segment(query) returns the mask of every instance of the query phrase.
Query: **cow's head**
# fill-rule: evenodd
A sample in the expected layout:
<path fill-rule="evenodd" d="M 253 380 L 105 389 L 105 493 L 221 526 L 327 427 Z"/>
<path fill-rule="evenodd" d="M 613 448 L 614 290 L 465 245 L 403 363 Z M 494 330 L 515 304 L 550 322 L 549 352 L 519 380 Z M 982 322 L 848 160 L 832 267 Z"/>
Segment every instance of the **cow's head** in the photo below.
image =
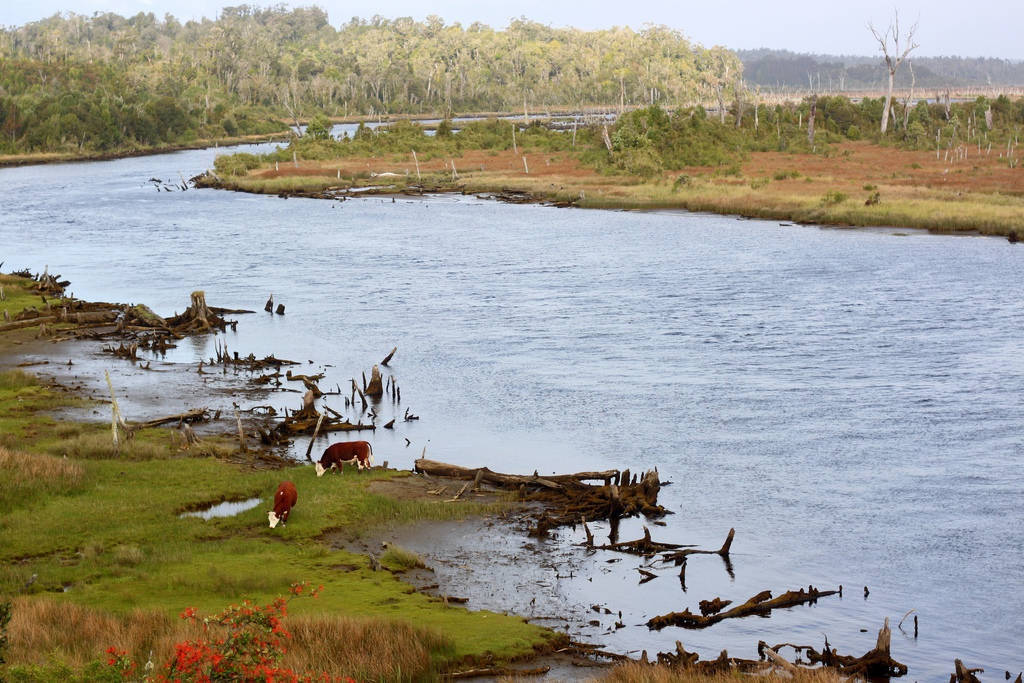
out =
<path fill-rule="evenodd" d="M 270 528 L 274 529 L 281 519 L 272 509 L 268 514 L 269 518 L 269 522 Z"/>
<path fill-rule="evenodd" d="M 319 462 L 315 463 L 316 476 L 321 478 L 326 471 L 322 465 Z"/>

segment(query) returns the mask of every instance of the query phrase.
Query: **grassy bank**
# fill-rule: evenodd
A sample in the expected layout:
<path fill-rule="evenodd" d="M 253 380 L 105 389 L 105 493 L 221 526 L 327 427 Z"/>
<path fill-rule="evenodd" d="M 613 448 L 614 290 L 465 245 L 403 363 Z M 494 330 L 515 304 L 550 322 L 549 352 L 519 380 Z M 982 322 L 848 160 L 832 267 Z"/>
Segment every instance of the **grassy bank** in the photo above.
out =
<path fill-rule="evenodd" d="M 356 537 L 375 527 L 427 519 L 456 520 L 506 509 L 504 504 L 401 501 L 369 491 L 370 484 L 409 474 L 385 470 L 317 478 L 310 465 L 276 471 L 256 470 L 240 463 L 233 439 L 204 436 L 202 444 L 183 451 L 166 428 L 142 429 L 115 457 L 108 424 L 81 424 L 54 417 L 53 410 L 86 402 L 15 367 L 0 373 L 0 602 L 13 601 L 9 660 L 14 680 L 88 680 L 108 646 L 126 650 L 131 658 L 144 663 L 153 649 L 155 662 L 193 632 L 176 616 L 190 606 L 208 615 L 245 600 L 265 605 L 303 581 L 324 587 L 318 600 L 294 600 L 286 624 L 296 638 L 287 663 L 296 670 L 314 670 L 371 681 L 431 680 L 439 670 L 468 662 L 517 659 L 560 640 L 560 636 L 517 617 L 448 607 L 443 601 L 415 592 L 396 574 L 417 560 L 396 550 L 380 559 L 386 571 L 372 571 L 367 557 L 331 549 L 324 538 L 331 531 Z M 288 479 L 295 482 L 300 495 L 286 527 L 268 528 L 266 502 L 234 516 L 206 520 L 181 514 L 224 501 L 270 500 L 279 482 Z M 4 275 L 5 304 L 12 316 L 38 299 L 24 288 L 28 280 Z M 1 333 L 7 353 L 36 342 L 33 329 Z"/>
<path fill-rule="evenodd" d="M 727 167 L 695 167 L 659 174 L 651 179 L 599 173 L 571 152 L 524 148 L 517 150 L 465 150 L 451 157 L 387 155 L 267 164 L 226 180 L 230 189 L 266 194 L 392 184 L 397 192 L 417 181 L 463 188 L 472 192 L 495 192 L 507 189 L 527 190 L 552 201 L 570 201 L 579 207 L 614 209 L 680 209 L 821 224 L 915 228 L 942 231 L 969 231 L 1024 239 L 1024 170 L 1013 168 L 997 154 L 979 153 L 955 164 L 937 157 L 934 152 L 912 151 L 860 141 L 834 144 L 826 154 L 754 152 L 745 160 Z M 393 173 L 397 176 L 373 176 L 369 174 Z"/>
<path fill-rule="evenodd" d="M 99 161 L 123 158 L 154 155 L 187 150 L 207 149 L 216 146 L 231 146 L 278 141 L 286 143 L 289 133 L 285 131 L 272 134 L 253 135 L 212 139 L 198 139 L 188 144 L 164 144 L 149 146 L 135 146 L 100 152 L 45 152 L 21 154 L 0 154 L 0 167 L 22 166 L 85 161 Z"/>

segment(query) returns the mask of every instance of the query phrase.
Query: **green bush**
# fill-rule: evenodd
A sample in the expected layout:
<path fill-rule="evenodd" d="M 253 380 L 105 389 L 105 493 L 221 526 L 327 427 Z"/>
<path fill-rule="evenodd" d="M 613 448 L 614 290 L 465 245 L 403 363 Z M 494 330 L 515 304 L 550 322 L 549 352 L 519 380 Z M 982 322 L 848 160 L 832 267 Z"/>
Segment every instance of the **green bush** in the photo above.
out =
<path fill-rule="evenodd" d="M 855 125 L 850 125 L 847 130 L 846 136 L 849 140 L 856 141 L 861 139 L 861 132 L 859 127 Z"/>
<path fill-rule="evenodd" d="M 249 170 L 257 168 L 263 163 L 259 156 L 249 153 L 237 153 L 232 155 L 224 155 L 216 157 L 214 167 L 218 174 L 224 176 L 241 176 L 246 175 Z"/>
<path fill-rule="evenodd" d="M 826 206 L 832 206 L 840 204 L 844 202 L 848 199 L 848 195 L 842 192 L 833 190 L 828 190 L 820 202 Z"/>

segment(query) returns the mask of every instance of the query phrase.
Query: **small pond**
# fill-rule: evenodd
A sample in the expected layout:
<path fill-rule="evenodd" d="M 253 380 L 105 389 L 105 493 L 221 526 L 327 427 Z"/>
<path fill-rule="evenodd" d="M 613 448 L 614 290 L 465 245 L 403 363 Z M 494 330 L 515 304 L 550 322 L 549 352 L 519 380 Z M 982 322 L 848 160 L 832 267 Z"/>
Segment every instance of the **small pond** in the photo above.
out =
<path fill-rule="evenodd" d="M 232 516 L 253 508 L 261 503 L 262 499 L 257 497 L 242 501 L 230 501 L 221 503 L 204 510 L 182 513 L 180 518 L 193 517 L 199 517 L 205 520 L 215 517 L 227 517 Z"/>

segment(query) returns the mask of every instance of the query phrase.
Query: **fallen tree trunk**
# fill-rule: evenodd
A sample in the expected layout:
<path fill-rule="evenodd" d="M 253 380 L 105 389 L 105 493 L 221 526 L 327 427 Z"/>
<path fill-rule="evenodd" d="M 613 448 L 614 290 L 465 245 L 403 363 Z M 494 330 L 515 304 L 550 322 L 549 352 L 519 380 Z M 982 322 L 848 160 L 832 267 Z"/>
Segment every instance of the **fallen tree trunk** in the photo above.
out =
<path fill-rule="evenodd" d="M 485 477 L 484 481 L 507 481 L 509 486 L 514 487 L 538 477 L 536 473 L 531 477 L 503 474 L 491 472 L 488 468 L 467 468 L 421 458 L 415 461 L 415 471 L 435 476 L 463 479 L 474 479 L 478 470 L 482 469 L 489 473 L 491 477 Z M 563 475 L 551 475 L 542 479 L 552 483 L 564 485 L 568 482 L 581 482 L 597 480 L 608 481 L 617 474 L 616 469 L 602 472 L 585 472 Z"/>
<path fill-rule="evenodd" d="M 209 408 L 201 408 L 188 411 L 183 413 L 155 419 L 133 425 L 131 426 L 134 430 L 149 428 L 171 423 L 186 424 L 190 424 L 198 422 L 209 422 Z"/>
<path fill-rule="evenodd" d="M 773 599 L 770 591 L 763 591 L 746 602 L 725 612 L 705 616 L 691 613 L 689 608 L 680 613 L 676 612 L 654 617 L 646 623 L 649 628 L 659 630 L 664 627 L 673 625 L 693 629 L 702 629 L 729 618 L 736 618 L 754 615 L 766 615 L 774 609 L 784 608 L 815 601 L 819 598 L 835 594 L 840 591 L 820 591 L 811 586 L 807 590 L 789 591 Z"/>
<path fill-rule="evenodd" d="M 57 316 L 44 316 L 36 318 L 0 324 L 0 332 L 4 332 L 19 329 L 50 323 L 54 323 L 58 321 Z"/>
<path fill-rule="evenodd" d="M 879 632 L 876 647 L 861 657 L 839 655 L 836 649 L 830 647 L 826 638 L 824 650 L 820 653 L 810 646 L 799 646 L 786 643 L 770 648 L 762 640 L 758 645 L 759 654 L 769 656 L 774 662 L 779 655 L 771 656 L 784 647 L 790 647 L 798 652 L 804 651 L 810 664 L 820 664 L 852 679 L 877 679 L 903 676 L 907 674 L 908 668 L 890 657 L 891 633 L 887 617 L 883 626 Z M 958 659 L 957 675 L 950 677 L 960 683 L 977 683 L 977 679 L 973 677 L 973 672 L 981 669 L 966 670 Z M 795 667 L 802 671 L 812 670 L 805 667 Z"/>
<path fill-rule="evenodd" d="M 536 472 L 531 476 L 495 473 L 486 468 L 466 468 L 421 458 L 415 461 L 414 471 L 436 476 L 469 480 L 475 479 L 481 471 L 480 481 L 499 487 L 518 489 L 523 500 L 545 503 L 546 511 L 533 515 L 538 527 L 530 535 L 543 535 L 552 528 L 597 520 L 632 516 L 642 514 L 648 517 L 659 517 L 670 513 L 657 503 L 656 497 L 661 484 L 657 480 L 657 469 L 647 473 L 636 483 L 632 483 L 616 470 L 559 475 L 541 476 Z M 598 479 L 605 484 L 599 487 L 584 482 Z M 613 479 L 619 479 L 620 485 L 611 484 Z M 559 515 L 548 514 L 556 509 Z"/>
<path fill-rule="evenodd" d="M 563 488 L 562 484 L 557 483 L 553 478 L 541 478 L 535 473 L 532 477 L 497 473 L 490 471 L 487 467 L 471 469 L 424 459 L 416 459 L 414 471 L 420 472 L 434 476 L 439 476 L 451 478 L 473 480 L 477 478 L 479 472 L 483 472 L 481 481 L 501 487 L 514 488 L 523 485 L 534 485 L 558 489 Z"/>

